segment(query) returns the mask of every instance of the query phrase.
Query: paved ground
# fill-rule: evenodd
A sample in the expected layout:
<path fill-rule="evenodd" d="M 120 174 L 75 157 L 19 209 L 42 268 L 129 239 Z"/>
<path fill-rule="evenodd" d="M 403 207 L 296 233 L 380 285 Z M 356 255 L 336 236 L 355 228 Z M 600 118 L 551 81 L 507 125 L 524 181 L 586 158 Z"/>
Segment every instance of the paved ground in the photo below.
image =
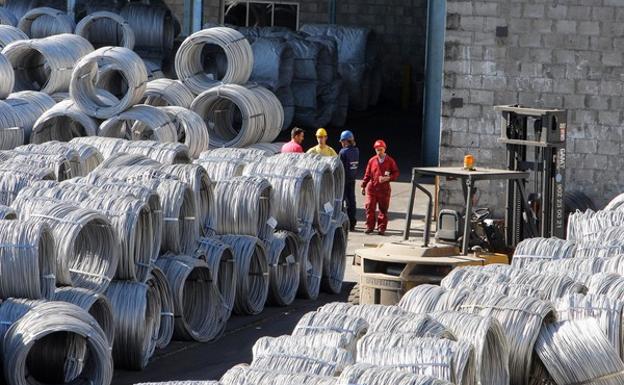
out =
<path fill-rule="evenodd" d="M 304 313 L 311 311 L 328 302 L 345 301 L 353 284 L 357 279 L 357 271 L 351 264 L 353 251 L 367 244 L 374 244 L 382 242 L 397 241 L 401 239 L 409 191 L 409 183 L 394 183 L 390 208 L 390 221 L 386 236 L 364 235 L 363 221 L 358 222 L 357 230 L 350 234 L 348 249 L 348 266 L 345 279 L 351 284 L 346 284 L 341 295 L 333 295 L 322 294 L 317 301 L 298 300 L 291 306 L 284 308 L 268 307 L 261 315 L 250 317 L 233 317 L 229 322 L 224 336 L 215 342 L 206 344 L 182 342 L 173 342 L 167 349 L 158 352 L 143 372 L 133 372 L 116 370 L 113 385 L 129 385 L 141 382 L 152 382 L 176 380 L 212 380 L 219 379 L 223 373 L 236 364 L 250 362 L 251 358 L 251 349 L 256 340 L 263 336 L 277 336 L 290 333 L 295 325 Z M 417 204 L 414 210 L 416 214 L 424 213 L 424 195 L 418 193 Z M 413 228 L 422 228 L 423 224 L 421 215 L 414 215 Z M 363 208 L 363 196 L 358 195 L 358 206 Z M 358 218 L 364 219 L 364 210 L 358 210 Z M 415 236 L 419 233 L 415 231 L 411 234 Z"/>

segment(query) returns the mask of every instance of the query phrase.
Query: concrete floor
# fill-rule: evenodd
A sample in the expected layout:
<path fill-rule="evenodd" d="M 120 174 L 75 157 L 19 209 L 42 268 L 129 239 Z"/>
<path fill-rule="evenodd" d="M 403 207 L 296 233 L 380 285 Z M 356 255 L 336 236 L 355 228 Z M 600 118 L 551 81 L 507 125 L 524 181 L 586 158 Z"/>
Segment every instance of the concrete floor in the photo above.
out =
<path fill-rule="evenodd" d="M 196 343 L 175 341 L 164 350 L 158 351 L 144 371 L 138 372 L 116 370 L 112 385 L 129 385 L 142 382 L 156 382 L 178 380 L 217 380 L 231 367 L 240 363 L 247 363 L 251 361 L 251 349 L 256 340 L 263 336 L 277 336 L 290 333 L 302 315 L 330 302 L 347 300 L 348 294 L 357 278 L 357 268 L 351 264 L 354 251 L 367 245 L 401 240 L 410 189 L 410 183 L 394 183 L 389 214 L 390 219 L 388 228 L 385 236 L 364 234 L 364 209 L 359 209 L 357 214 L 359 221 L 355 231 L 350 234 L 347 253 L 347 269 L 344 280 L 349 282 L 343 288 L 343 292 L 339 295 L 322 294 L 317 301 L 296 300 L 291 306 L 282 308 L 268 306 L 259 316 L 233 317 L 228 323 L 227 331 L 220 339 L 212 343 Z M 423 194 L 417 193 L 412 228 L 422 228 L 426 202 Z M 363 207 L 363 196 L 357 194 L 358 207 Z M 412 237 L 418 236 L 420 232 L 413 229 Z"/>

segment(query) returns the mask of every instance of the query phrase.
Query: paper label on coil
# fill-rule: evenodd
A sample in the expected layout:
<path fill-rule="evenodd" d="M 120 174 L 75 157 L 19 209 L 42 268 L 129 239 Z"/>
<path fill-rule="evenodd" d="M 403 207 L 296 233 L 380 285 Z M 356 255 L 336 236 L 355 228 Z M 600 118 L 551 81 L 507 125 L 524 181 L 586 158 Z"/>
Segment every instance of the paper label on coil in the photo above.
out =
<path fill-rule="evenodd" d="M 288 255 L 286 258 L 286 262 L 289 264 L 293 264 L 296 263 L 296 260 L 294 256 L 292 255 Z"/>
<path fill-rule="evenodd" d="M 324 209 L 326 213 L 330 213 L 334 211 L 333 205 L 329 202 L 326 202 L 324 205 Z"/>
<path fill-rule="evenodd" d="M 273 229 L 275 229 L 277 225 L 277 221 L 274 217 L 270 217 L 267 221 L 267 225 Z"/>

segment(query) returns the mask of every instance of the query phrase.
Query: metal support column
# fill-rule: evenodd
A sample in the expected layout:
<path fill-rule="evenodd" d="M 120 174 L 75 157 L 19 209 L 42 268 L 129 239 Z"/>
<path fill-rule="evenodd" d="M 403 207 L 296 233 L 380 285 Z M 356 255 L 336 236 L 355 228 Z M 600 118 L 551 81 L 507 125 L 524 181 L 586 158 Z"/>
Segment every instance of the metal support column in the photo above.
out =
<path fill-rule="evenodd" d="M 72 18 L 75 20 L 75 12 L 76 0 L 67 0 L 67 14 Z"/>
<path fill-rule="evenodd" d="M 183 34 L 187 36 L 193 33 L 202 29 L 203 19 L 203 0 L 184 0 L 183 30 Z"/>
<path fill-rule="evenodd" d="M 336 0 L 328 0 L 328 20 L 329 24 L 336 24 Z"/>
<path fill-rule="evenodd" d="M 427 37 L 425 57 L 425 76 L 423 126 L 422 141 L 423 161 L 426 166 L 437 166 L 439 162 L 440 132 L 440 125 L 443 79 L 444 49 L 444 42 L 446 23 L 446 0 L 428 0 L 427 31 Z"/>

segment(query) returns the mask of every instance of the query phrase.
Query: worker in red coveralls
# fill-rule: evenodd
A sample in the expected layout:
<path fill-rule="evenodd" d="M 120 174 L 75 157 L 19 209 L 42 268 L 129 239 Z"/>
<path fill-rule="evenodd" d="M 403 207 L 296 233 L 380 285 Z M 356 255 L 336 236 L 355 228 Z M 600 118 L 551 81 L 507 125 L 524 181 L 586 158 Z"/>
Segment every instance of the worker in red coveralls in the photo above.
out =
<path fill-rule="evenodd" d="M 373 144 L 377 155 L 373 156 L 368 162 L 362 184 L 362 194 L 366 196 L 365 202 L 366 218 L 366 235 L 374 232 L 376 220 L 379 235 L 384 235 L 387 227 L 388 219 L 387 215 L 389 207 L 391 192 L 390 182 L 397 180 L 399 174 L 399 170 L 395 160 L 386 154 L 386 143 L 382 140 L 378 140 Z M 376 219 L 376 209 L 379 205 L 379 213 Z"/>

